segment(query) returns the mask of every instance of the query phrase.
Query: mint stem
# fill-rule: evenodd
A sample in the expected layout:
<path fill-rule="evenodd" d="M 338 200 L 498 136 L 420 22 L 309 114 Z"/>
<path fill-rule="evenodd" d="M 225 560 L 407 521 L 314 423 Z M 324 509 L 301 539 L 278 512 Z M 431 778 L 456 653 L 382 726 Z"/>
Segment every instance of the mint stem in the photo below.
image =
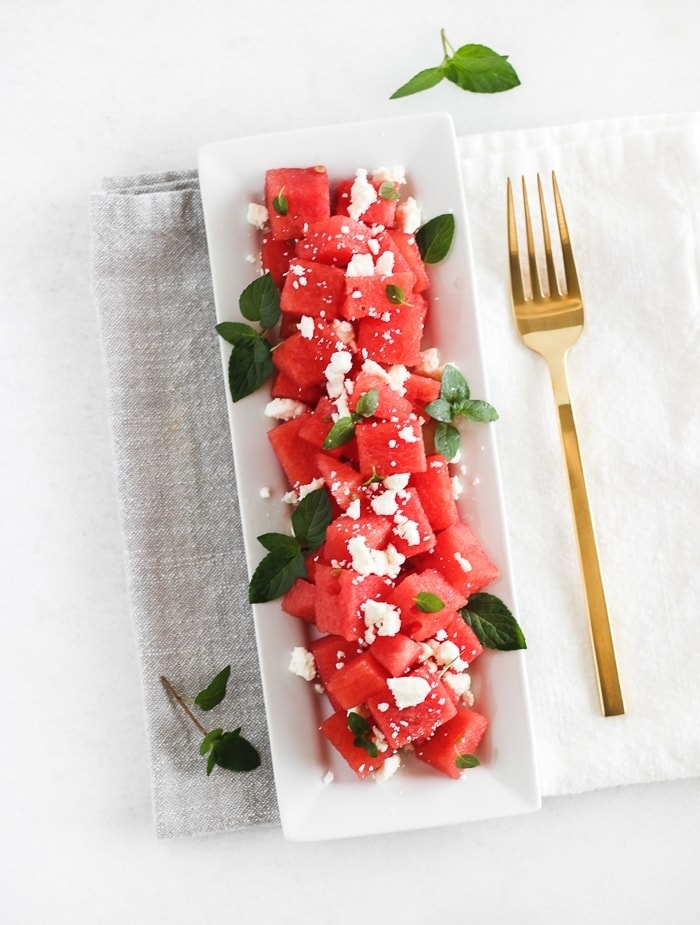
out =
<path fill-rule="evenodd" d="M 177 692 L 167 678 L 163 675 L 161 675 L 160 679 L 168 692 L 178 703 L 189 717 L 201 733 L 205 736 L 209 733 L 206 730 L 194 715 L 186 704 L 181 696 Z"/>
<path fill-rule="evenodd" d="M 444 28 L 442 28 L 440 33 L 441 37 L 444 56 L 443 65 L 454 53 L 454 49 L 451 45 L 451 43 L 447 40 Z"/>

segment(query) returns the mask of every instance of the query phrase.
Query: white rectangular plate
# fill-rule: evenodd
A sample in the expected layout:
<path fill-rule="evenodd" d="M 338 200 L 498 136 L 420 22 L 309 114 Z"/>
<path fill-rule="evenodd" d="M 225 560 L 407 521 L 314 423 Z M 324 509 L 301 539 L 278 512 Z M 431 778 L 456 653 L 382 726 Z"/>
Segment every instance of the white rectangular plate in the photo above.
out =
<path fill-rule="evenodd" d="M 308 625 L 283 613 L 278 602 L 253 607 L 278 801 L 285 837 L 296 840 L 324 839 L 438 826 L 537 810 L 540 804 L 523 652 L 484 652 L 471 671 L 477 708 L 488 716 L 491 726 L 480 749 L 481 765 L 454 782 L 415 760 L 408 760 L 396 775 L 383 783 L 359 781 L 317 730 L 327 708 L 314 687 L 288 672 L 290 651 L 310 640 Z M 405 166 L 409 193 L 417 199 L 425 219 L 447 212 L 455 213 L 457 230 L 448 258 L 431 268 L 431 320 L 425 344 L 438 347 L 442 362 L 454 362 L 464 373 L 476 398 L 489 398 L 479 339 L 470 244 L 453 123 L 446 114 L 432 114 L 237 139 L 206 145 L 199 153 L 199 170 L 218 321 L 241 321 L 237 298 L 257 273 L 249 258 L 259 252 L 258 232 L 245 220 L 249 202 L 262 202 L 265 169 L 276 167 L 326 165 L 331 182 L 354 175 L 358 167 Z M 289 507 L 281 499 L 288 487 L 264 434 L 271 424 L 262 412 L 270 394 L 266 388 L 234 404 L 227 398 L 248 564 L 250 575 L 265 552 L 255 538 L 268 531 L 289 532 Z M 501 571 L 499 582 L 489 588 L 516 612 L 495 442 L 495 425 L 476 424 L 464 429 L 462 444 L 463 492 L 459 502 L 463 519 L 468 521 Z M 230 347 L 222 343 L 224 384 Z M 261 498 L 261 488 L 271 487 L 271 498 Z M 323 781 L 329 769 L 335 777 L 330 784 Z"/>

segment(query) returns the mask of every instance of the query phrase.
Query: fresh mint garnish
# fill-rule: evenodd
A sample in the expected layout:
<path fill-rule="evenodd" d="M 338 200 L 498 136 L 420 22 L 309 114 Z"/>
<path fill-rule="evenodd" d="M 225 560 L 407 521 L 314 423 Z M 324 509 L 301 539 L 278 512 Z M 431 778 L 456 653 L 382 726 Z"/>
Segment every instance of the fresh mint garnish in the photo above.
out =
<path fill-rule="evenodd" d="M 379 396 L 376 388 L 372 388 L 361 395 L 351 415 L 339 418 L 332 426 L 324 441 L 323 449 L 334 449 L 347 443 L 354 438 L 356 423 L 364 418 L 371 417 L 377 409 L 379 402 Z"/>
<path fill-rule="evenodd" d="M 461 616 L 473 630 L 482 645 L 489 648 L 503 651 L 527 648 L 525 637 L 513 614 L 501 599 L 486 592 L 479 592 L 470 597 L 467 604 L 460 610 Z"/>
<path fill-rule="evenodd" d="M 419 592 L 414 599 L 414 604 L 419 611 L 427 613 L 435 613 L 440 611 L 445 608 L 445 603 L 436 595 L 430 592 Z"/>
<path fill-rule="evenodd" d="M 425 411 L 431 417 L 439 422 L 435 431 L 434 442 L 436 451 L 449 460 L 454 459 L 458 451 L 460 439 L 459 432 L 453 422 L 459 417 L 478 422 L 491 422 L 498 419 L 498 414 L 493 406 L 482 400 L 475 400 L 470 397 L 470 390 L 466 380 L 460 371 L 453 364 L 447 364 L 442 373 L 439 397 L 426 405 Z"/>
<path fill-rule="evenodd" d="M 454 215 L 450 213 L 444 213 L 431 219 L 419 228 L 415 235 L 416 242 L 423 260 L 425 264 L 432 264 L 440 262 L 447 254 L 451 246 L 455 230 L 455 222 Z"/>
<path fill-rule="evenodd" d="M 239 307 L 242 315 L 250 321 L 259 323 L 262 333 L 251 326 L 240 322 L 222 322 L 216 325 L 217 333 L 233 347 L 228 366 L 228 383 L 232 400 L 236 402 L 257 390 L 269 377 L 273 370 L 271 355 L 272 347 L 264 333 L 276 325 L 280 317 L 280 294 L 268 272 L 249 284 L 243 291 L 239 299 Z"/>
<path fill-rule="evenodd" d="M 247 320 L 259 323 L 263 330 L 270 330 L 276 325 L 280 317 L 280 293 L 269 272 L 258 277 L 245 288 L 239 298 L 239 305 L 241 313 Z"/>
<path fill-rule="evenodd" d="M 355 737 L 353 743 L 357 747 L 363 748 L 370 757 L 376 758 L 378 755 L 378 748 L 376 744 L 369 736 L 371 728 L 366 719 L 356 712 L 352 711 L 347 715 L 347 724 L 349 729 Z"/>
<path fill-rule="evenodd" d="M 221 703 L 225 696 L 229 677 L 231 672 L 231 666 L 229 665 L 216 675 L 207 687 L 200 691 L 194 699 L 195 704 L 203 710 L 208 711 Z"/>
<path fill-rule="evenodd" d="M 305 578 L 307 574 L 304 553 L 318 548 L 324 542 L 326 529 L 332 518 L 332 510 L 328 494 L 323 487 L 308 493 L 299 503 L 292 516 L 293 536 L 279 533 L 267 533 L 256 537 L 268 553 L 256 567 L 249 585 L 249 603 L 263 603 L 281 597 L 292 585 L 297 578 Z"/>
<path fill-rule="evenodd" d="M 241 735 L 241 726 L 230 732 L 224 732 L 222 727 L 207 731 L 187 705 L 182 697 L 165 676 L 161 674 L 161 681 L 168 692 L 184 711 L 203 736 L 199 751 L 200 756 L 208 755 L 206 775 L 210 775 L 215 766 L 238 772 L 247 772 L 255 769 L 261 765 L 260 755 L 254 746 Z M 230 665 L 214 678 L 212 682 L 193 701 L 204 710 L 210 709 L 220 703 L 224 696 L 230 670 Z M 202 699 L 211 706 L 201 704 Z"/>
<path fill-rule="evenodd" d="M 480 765 L 480 761 L 476 755 L 466 753 L 464 754 L 458 754 L 455 763 L 457 768 L 462 769 L 467 769 L 476 767 Z"/>
<path fill-rule="evenodd" d="M 385 291 L 388 301 L 395 305 L 401 305 L 406 304 L 406 298 L 404 290 L 399 286 L 395 284 L 389 284 L 385 287 Z"/>
<path fill-rule="evenodd" d="M 393 182 L 388 180 L 381 183 L 378 192 L 378 197 L 386 201 L 394 201 L 398 200 L 399 196 L 396 186 Z"/>
<path fill-rule="evenodd" d="M 273 198 L 272 203 L 273 209 L 279 214 L 283 216 L 288 215 L 288 201 L 284 193 L 282 188 L 279 193 Z"/>
<path fill-rule="evenodd" d="M 445 78 L 464 90 L 477 93 L 491 93 L 502 92 L 519 85 L 520 81 L 516 72 L 505 56 L 499 54 L 488 47 L 480 44 L 466 44 L 455 50 L 446 37 L 444 28 L 440 33 L 443 52 L 443 59 L 439 66 L 421 70 L 391 95 L 390 100 L 421 92 L 435 86 Z"/>

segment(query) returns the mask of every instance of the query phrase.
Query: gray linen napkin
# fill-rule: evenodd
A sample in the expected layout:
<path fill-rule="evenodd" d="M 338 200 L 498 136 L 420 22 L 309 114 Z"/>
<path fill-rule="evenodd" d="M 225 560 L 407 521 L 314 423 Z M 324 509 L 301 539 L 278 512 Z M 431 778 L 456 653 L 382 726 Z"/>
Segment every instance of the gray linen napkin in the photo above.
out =
<path fill-rule="evenodd" d="M 196 171 L 185 171 L 106 180 L 101 191 L 91 197 L 93 285 L 101 329 L 126 556 L 129 598 L 141 662 L 156 832 L 159 837 L 184 836 L 279 822 L 251 612 L 247 599 L 247 577 L 228 422 L 220 374 L 220 358 L 207 249 Z M 216 767 L 207 779 L 204 759 L 197 754 L 202 735 L 166 693 L 159 679 L 164 673 L 182 694 L 192 696 L 229 662 L 233 667 L 225 701 L 201 719 L 205 728 L 241 728 L 262 754 L 262 767 L 254 773 L 236 774 Z"/>

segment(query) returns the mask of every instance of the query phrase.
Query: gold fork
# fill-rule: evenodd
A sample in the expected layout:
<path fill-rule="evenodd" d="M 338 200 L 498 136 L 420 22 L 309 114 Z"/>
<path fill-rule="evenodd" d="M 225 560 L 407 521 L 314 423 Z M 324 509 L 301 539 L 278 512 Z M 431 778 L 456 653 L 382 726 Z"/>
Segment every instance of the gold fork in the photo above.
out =
<path fill-rule="evenodd" d="M 553 172 L 552 177 L 554 202 L 563 264 L 563 286 L 558 282 L 541 180 L 537 178 L 546 271 L 546 284 L 539 271 L 526 187 L 524 177 L 522 185 L 530 290 L 527 294 L 519 253 L 512 185 L 509 178 L 507 184 L 507 216 L 512 304 L 517 330 L 527 346 L 544 357 L 549 368 L 558 412 L 563 447 L 568 473 L 572 504 L 603 714 L 607 716 L 624 714 L 624 707 L 599 561 L 569 391 L 565 355 L 583 331 L 584 309 L 566 221 L 556 178 Z"/>

